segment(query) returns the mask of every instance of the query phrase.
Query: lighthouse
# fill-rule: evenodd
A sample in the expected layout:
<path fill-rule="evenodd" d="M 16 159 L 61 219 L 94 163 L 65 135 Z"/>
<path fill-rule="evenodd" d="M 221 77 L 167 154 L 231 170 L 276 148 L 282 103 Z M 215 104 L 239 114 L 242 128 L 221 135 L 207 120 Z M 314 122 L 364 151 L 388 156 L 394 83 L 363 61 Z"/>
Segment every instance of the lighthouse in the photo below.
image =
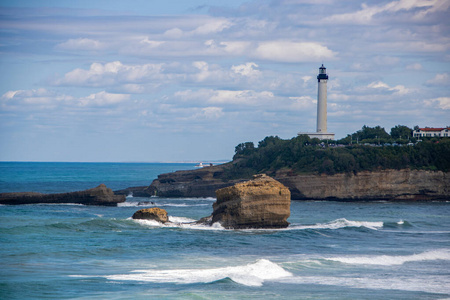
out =
<path fill-rule="evenodd" d="M 300 132 L 298 135 L 306 134 L 311 138 L 318 138 L 322 140 L 329 139 L 334 139 L 336 134 L 327 132 L 327 86 L 328 76 L 326 72 L 326 69 L 323 64 L 319 69 L 319 74 L 317 75 L 318 83 L 317 108 L 317 125 L 315 133 L 304 133 Z"/>
<path fill-rule="evenodd" d="M 326 73 L 326 69 L 323 64 L 319 69 L 319 73 L 317 77 L 318 81 L 318 85 L 317 108 L 317 126 L 316 133 L 327 133 L 327 86 L 328 76 Z"/>

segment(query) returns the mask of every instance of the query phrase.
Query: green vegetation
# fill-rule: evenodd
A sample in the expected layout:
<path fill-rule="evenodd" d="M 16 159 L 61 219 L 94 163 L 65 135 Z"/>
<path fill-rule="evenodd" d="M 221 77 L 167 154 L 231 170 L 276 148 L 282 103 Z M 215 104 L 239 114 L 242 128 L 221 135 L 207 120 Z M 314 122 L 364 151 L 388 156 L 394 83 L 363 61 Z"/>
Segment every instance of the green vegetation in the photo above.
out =
<path fill-rule="evenodd" d="M 373 128 L 365 126 L 361 130 L 338 141 L 322 141 L 303 135 L 287 140 L 271 136 L 260 141 L 257 148 L 250 142 L 239 144 L 235 149 L 235 153 L 231 167 L 227 169 L 225 176 L 229 179 L 238 178 L 246 178 L 258 173 L 265 173 L 272 175 L 279 170 L 286 169 L 294 173 L 324 173 L 332 175 L 338 173 L 356 173 L 362 171 L 370 171 L 382 169 L 401 169 L 405 168 L 416 169 L 450 171 L 450 138 L 444 138 L 437 140 L 425 140 L 412 145 L 405 135 L 411 136 L 411 129 L 400 125 L 392 128 L 390 136 L 383 128 L 378 126 Z"/>

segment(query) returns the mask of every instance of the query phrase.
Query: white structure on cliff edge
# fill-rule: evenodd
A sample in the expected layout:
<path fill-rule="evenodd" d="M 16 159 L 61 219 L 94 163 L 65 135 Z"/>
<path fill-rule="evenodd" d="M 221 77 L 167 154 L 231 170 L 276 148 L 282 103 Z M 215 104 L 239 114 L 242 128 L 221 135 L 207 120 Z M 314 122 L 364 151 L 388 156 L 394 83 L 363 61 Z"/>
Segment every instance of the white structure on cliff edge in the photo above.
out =
<path fill-rule="evenodd" d="M 319 69 L 319 73 L 317 77 L 318 81 L 318 90 L 317 113 L 317 127 L 315 133 L 298 133 L 298 135 L 306 134 L 311 138 L 318 138 L 322 140 L 325 139 L 334 139 L 336 134 L 327 132 L 327 84 L 328 76 L 326 73 L 326 69 L 323 65 Z"/>

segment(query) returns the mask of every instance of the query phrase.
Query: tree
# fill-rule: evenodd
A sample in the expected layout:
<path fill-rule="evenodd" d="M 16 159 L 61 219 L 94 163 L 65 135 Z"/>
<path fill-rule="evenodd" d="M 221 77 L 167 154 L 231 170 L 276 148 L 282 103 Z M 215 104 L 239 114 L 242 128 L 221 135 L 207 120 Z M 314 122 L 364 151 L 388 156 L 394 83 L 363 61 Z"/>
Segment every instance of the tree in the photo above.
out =
<path fill-rule="evenodd" d="M 364 125 L 361 130 L 358 131 L 354 134 L 360 141 L 368 139 L 377 139 L 375 138 L 384 139 L 389 139 L 390 135 L 386 132 L 384 128 L 377 126 L 372 128 L 368 126 Z"/>
<path fill-rule="evenodd" d="M 255 149 L 254 144 L 253 142 L 244 142 L 246 143 L 241 143 L 235 147 L 235 155 L 248 155 Z"/>
<path fill-rule="evenodd" d="M 412 135 L 412 129 L 406 126 L 402 125 L 398 125 L 392 128 L 390 134 L 393 139 L 397 139 L 398 138 L 403 139 L 407 139 L 411 137 Z"/>

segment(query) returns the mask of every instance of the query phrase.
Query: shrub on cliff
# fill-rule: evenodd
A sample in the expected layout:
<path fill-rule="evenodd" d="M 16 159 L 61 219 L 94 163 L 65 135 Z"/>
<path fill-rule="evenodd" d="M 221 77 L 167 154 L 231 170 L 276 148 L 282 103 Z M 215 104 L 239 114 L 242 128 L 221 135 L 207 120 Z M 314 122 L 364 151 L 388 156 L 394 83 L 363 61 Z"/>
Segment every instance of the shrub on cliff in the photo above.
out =
<path fill-rule="evenodd" d="M 450 171 L 450 138 L 442 139 L 438 143 L 430 141 L 421 142 L 413 146 L 389 146 L 379 147 L 359 145 L 353 145 L 344 147 L 328 146 L 304 135 L 295 137 L 289 140 L 284 140 L 277 137 L 267 137 L 258 143 L 258 148 L 236 147 L 241 151 L 236 151 L 233 162 L 224 175 L 228 179 L 249 177 L 254 174 L 261 173 L 273 174 L 277 171 L 284 168 L 290 169 L 297 173 L 324 173 L 328 174 L 343 173 L 356 173 L 362 171 L 370 171 L 380 169 L 402 169 L 406 168 L 415 169 L 442 170 L 446 172 Z"/>

